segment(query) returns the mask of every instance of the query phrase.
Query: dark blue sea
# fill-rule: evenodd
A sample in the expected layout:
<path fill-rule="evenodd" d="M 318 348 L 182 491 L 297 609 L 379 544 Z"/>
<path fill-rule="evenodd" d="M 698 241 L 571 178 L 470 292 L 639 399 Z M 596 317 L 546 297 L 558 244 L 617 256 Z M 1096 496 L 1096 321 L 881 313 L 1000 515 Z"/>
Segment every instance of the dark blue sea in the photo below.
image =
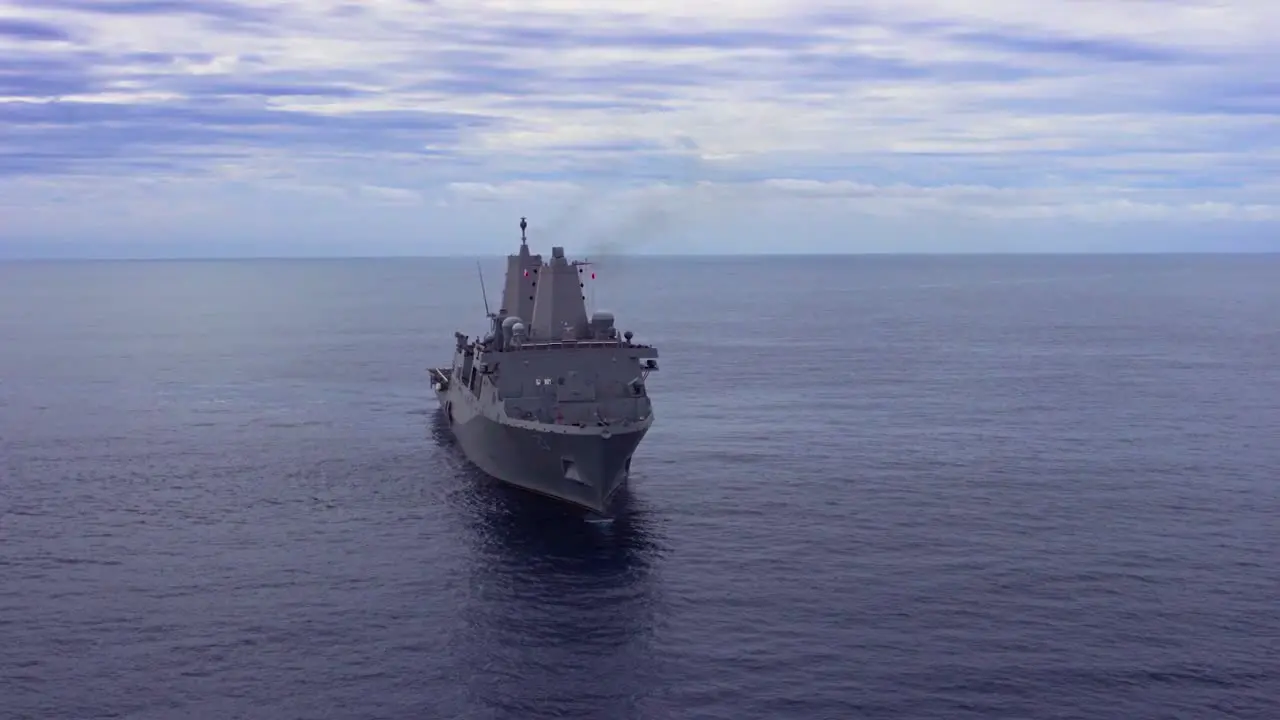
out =
<path fill-rule="evenodd" d="M 585 523 L 548 502 L 497 486 L 470 468 L 442 430 L 424 368 L 448 362 L 454 330 L 481 333 L 484 310 L 474 263 L 462 259 L 0 263 L 0 719 L 17 719 L 742 718 L 1078 718 L 1085 720 L 1280 718 L 1280 256 L 870 257 L 604 260 L 590 298 L 663 354 L 649 383 L 658 421 L 638 452 L 630 494 L 613 524 Z M 500 277 L 497 259 L 485 262 L 491 301 Z"/>

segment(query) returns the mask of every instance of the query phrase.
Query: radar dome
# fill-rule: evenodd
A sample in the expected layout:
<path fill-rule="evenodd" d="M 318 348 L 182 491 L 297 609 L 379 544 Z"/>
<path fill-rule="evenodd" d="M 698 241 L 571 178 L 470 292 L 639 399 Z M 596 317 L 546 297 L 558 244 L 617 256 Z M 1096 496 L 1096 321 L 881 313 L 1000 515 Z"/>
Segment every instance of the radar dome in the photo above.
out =
<path fill-rule="evenodd" d="M 520 323 L 520 318 L 514 315 L 506 317 L 503 321 L 501 329 L 502 339 L 502 347 L 505 347 L 511 343 L 513 336 L 513 328 Z"/>

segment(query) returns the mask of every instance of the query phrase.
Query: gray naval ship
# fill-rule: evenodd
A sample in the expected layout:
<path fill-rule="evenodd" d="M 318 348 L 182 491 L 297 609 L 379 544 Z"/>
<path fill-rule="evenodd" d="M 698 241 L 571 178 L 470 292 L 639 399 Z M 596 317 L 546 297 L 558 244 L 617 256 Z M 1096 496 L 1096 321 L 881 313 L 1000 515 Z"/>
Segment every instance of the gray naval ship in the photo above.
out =
<path fill-rule="evenodd" d="M 501 306 L 496 314 L 485 310 L 491 324 L 487 336 L 473 340 L 457 331 L 452 366 L 430 369 L 432 384 L 447 423 L 466 457 L 484 472 L 500 481 L 551 497 L 608 517 L 614 497 L 630 476 L 632 456 L 655 419 L 645 385 L 650 372 L 657 369 L 657 348 L 633 342 L 633 332 L 618 333 L 612 313 L 598 311 L 587 317 L 583 276 L 587 263 L 567 260 L 562 247 L 553 247 L 549 261 L 529 252 L 526 219 L 522 217 L 520 253 L 508 256 Z"/>

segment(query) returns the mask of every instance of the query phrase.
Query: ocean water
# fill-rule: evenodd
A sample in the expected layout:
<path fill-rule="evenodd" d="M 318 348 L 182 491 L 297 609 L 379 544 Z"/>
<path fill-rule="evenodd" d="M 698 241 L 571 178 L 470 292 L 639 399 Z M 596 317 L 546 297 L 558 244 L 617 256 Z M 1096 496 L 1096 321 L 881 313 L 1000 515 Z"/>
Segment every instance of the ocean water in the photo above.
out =
<path fill-rule="evenodd" d="M 624 511 L 613 524 L 585 524 L 548 502 L 497 486 L 471 470 L 442 430 L 424 369 L 448 361 L 454 330 L 481 333 L 484 311 L 473 264 L 458 260 L 17 263 L 0 265 L 0 718 L 767 718 L 1064 718 L 1134 720 L 1138 718 L 1280 718 L 1280 259 L 1274 256 L 721 258 L 715 259 L 606 258 L 587 296 L 663 354 L 649 387 L 659 419 L 638 453 Z M 489 290 L 499 287 L 499 261 L 487 262 Z"/>

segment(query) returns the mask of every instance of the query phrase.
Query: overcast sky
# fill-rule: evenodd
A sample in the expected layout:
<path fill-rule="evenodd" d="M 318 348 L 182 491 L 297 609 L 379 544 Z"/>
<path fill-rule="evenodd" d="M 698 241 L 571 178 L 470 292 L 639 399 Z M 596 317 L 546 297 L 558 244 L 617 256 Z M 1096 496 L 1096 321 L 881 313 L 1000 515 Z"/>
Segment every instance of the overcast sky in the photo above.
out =
<path fill-rule="evenodd" d="M 1275 0 L 741 0 L 706 2 L 683 0 L 0 0 L 0 255 L 287 255 L 482 254 L 512 250 L 523 214 L 537 245 L 566 244 L 575 256 L 604 247 L 640 252 L 1077 251 L 1280 249 L 1280 3 Z"/>

